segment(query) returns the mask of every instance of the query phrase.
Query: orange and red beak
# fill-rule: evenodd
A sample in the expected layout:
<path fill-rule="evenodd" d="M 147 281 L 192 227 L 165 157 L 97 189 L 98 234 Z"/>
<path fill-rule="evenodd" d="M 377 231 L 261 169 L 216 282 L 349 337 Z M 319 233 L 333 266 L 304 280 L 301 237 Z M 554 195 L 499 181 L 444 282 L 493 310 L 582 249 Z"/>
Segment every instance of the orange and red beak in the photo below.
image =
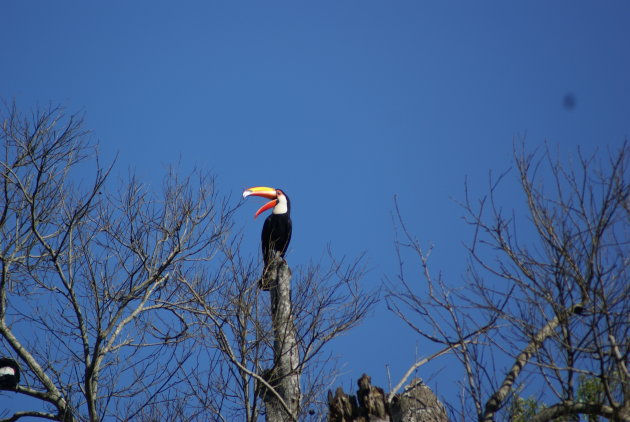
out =
<path fill-rule="evenodd" d="M 247 198 L 249 196 L 258 196 L 266 198 L 271 200 L 271 201 L 262 206 L 256 213 L 254 219 L 263 212 L 276 206 L 278 202 L 277 197 L 277 190 L 273 188 L 267 187 L 253 187 L 248 189 L 243 192 L 243 198 Z"/>

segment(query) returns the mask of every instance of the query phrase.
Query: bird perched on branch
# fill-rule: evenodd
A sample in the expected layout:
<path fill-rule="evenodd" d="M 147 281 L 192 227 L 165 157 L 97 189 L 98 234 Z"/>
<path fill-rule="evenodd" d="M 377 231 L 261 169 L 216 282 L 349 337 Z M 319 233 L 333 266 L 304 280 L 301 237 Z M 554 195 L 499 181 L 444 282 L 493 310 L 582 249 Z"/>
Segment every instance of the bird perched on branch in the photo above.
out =
<path fill-rule="evenodd" d="M 4 357 L 0 359 L 0 390 L 15 390 L 19 384 L 20 378 L 20 368 L 18 364 L 14 359 Z"/>
<path fill-rule="evenodd" d="M 292 224 L 290 216 L 290 201 L 288 197 L 282 190 L 266 187 L 253 187 L 243 191 L 243 198 L 250 196 L 260 196 L 271 200 L 256 211 L 255 218 L 266 210 L 272 209 L 272 214 L 267 217 L 264 223 L 261 236 L 261 245 L 264 264 L 263 275 L 259 284 L 263 290 L 268 290 L 268 286 L 264 285 L 263 281 L 269 265 L 273 260 L 277 253 L 283 258 L 286 252 L 291 239 L 292 229 Z"/>

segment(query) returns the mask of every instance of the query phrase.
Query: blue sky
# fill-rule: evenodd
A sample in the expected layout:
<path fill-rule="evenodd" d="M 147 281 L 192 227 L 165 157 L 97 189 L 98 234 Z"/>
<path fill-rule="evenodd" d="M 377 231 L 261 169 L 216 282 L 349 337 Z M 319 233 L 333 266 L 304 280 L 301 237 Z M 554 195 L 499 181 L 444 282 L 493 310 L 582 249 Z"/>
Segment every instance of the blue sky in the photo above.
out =
<path fill-rule="evenodd" d="M 133 2 L 5 1 L 0 4 L 0 97 L 27 110 L 38 105 L 63 104 L 69 112 L 83 112 L 106 161 L 118 154 L 116 171 L 123 175 L 132 167 L 145 182 L 159 184 L 169 163 L 179 162 L 184 169 L 203 167 L 216 173 L 220 190 L 238 200 L 243 189 L 257 185 L 281 187 L 292 197 L 294 234 L 288 258 L 290 265 L 302 265 L 320 257 L 329 243 L 337 254 L 352 257 L 366 252 L 366 288 L 376 288 L 385 276 L 396 275 L 392 218 L 395 194 L 409 228 L 424 244 L 435 243 L 433 268 L 456 282 L 464 269 L 464 243 L 471 233 L 460 218 L 463 213 L 455 201 L 463 198 L 464 180 L 468 178 L 473 196 L 483 195 L 489 170 L 499 173 L 511 167 L 513 140 L 524 136 L 531 150 L 547 141 L 568 157 L 580 146 L 586 150 L 619 146 L 630 134 L 630 2 L 531 1 L 437 2 L 410 1 L 232 2 Z M 347 388 L 365 371 L 379 384 L 386 386 L 388 364 L 395 383 L 416 358 L 433 351 L 381 306 L 363 325 L 332 345 L 346 367 L 346 375 L 338 382 Z M 253 253 L 257 253 L 261 221 L 251 219 L 259 203 L 243 207 L 237 216 Z M 355 344 L 370 340 L 377 333 L 383 342 L 369 342 L 374 351 L 357 356 Z M 422 369 L 420 375 L 427 380 L 444 366 L 439 361 Z M 504 206 L 521 208 L 523 199 L 514 192 Z M 562 105 L 567 93 L 577 100 L 571 111 Z M 437 388 L 446 390 L 454 380 L 436 381 Z"/>

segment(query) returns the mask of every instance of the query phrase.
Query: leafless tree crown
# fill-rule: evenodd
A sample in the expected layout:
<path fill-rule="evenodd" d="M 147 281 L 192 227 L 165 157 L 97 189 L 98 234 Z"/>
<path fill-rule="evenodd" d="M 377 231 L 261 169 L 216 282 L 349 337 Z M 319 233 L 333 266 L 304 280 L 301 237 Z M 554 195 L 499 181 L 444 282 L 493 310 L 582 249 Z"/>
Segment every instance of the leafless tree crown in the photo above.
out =
<path fill-rule="evenodd" d="M 170 306 L 181 294 L 179 279 L 199 273 L 198 264 L 213 257 L 230 227 L 230 211 L 214 191 L 212 178 L 198 173 L 182 180 L 173 172 L 166 177 L 160 193 L 154 194 L 133 177 L 113 191 L 106 183 L 111 168 L 102 168 L 80 117 L 66 116 L 60 108 L 39 110 L 28 116 L 21 115 L 13 105 L 6 109 L 1 122 L 3 152 L 0 167 L 2 194 L 0 214 L 0 342 L 3 352 L 18 358 L 22 365 L 23 382 L 17 388 L 17 393 L 32 396 L 49 404 L 41 409 L 13 414 L 6 420 L 15 420 L 28 415 L 57 420 L 99 420 L 110 415 L 122 420 L 132 417 L 174 382 L 173 375 L 188 356 L 186 350 L 178 346 L 189 339 L 187 321 Z"/>
<path fill-rule="evenodd" d="M 602 161 L 598 155 L 586 157 L 579 153 L 568 167 L 548 149 L 539 154 L 526 154 L 523 147 L 516 155 L 516 169 L 528 215 L 519 214 L 517 206 L 502 207 L 500 189 L 506 182 L 506 174 L 490 181 L 488 195 L 476 202 L 467 196 L 463 205 L 467 221 L 475 231 L 468 249 L 470 263 L 464 284 L 449 282 L 430 273 L 428 261 L 429 253 L 409 232 L 400 218 L 402 236 L 398 244 L 400 254 L 411 251 L 418 257 L 424 284 L 413 284 L 403 270 L 390 291 L 387 304 L 428 342 L 440 345 L 457 357 L 464 371 L 461 406 L 451 406 L 454 419 L 487 421 L 502 420 L 542 421 L 586 415 L 620 421 L 630 420 L 629 383 L 627 363 L 630 356 L 630 259 L 630 147 L 627 142 L 617 151 L 609 152 Z"/>
<path fill-rule="evenodd" d="M 233 213 L 238 206 L 217 194 L 213 177 L 198 170 L 183 178 L 175 168 L 167 173 L 160 189 L 153 189 L 132 175 L 115 186 L 111 181 L 111 167 L 103 167 L 79 116 L 67 116 L 61 108 L 48 108 L 24 116 L 13 106 L 7 106 L 0 119 L 3 150 L 0 162 L 0 354 L 20 363 L 21 380 L 13 392 L 0 391 L 0 395 L 27 395 L 43 403 L 30 410 L 10 412 L 0 408 L 0 421 L 14 421 L 30 416 L 59 421 L 141 420 L 248 420 L 296 420 L 324 408 L 322 393 L 335 374 L 324 348 L 330 340 L 359 323 L 376 299 L 374 295 L 361 294 L 358 283 L 362 275 L 360 258 L 348 263 L 330 258 L 330 265 L 297 266 L 294 276 L 283 259 L 275 263 L 277 289 L 268 294 L 256 286 L 260 267 L 255 258 L 244 258 L 240 235 L 234 230 Z"/>

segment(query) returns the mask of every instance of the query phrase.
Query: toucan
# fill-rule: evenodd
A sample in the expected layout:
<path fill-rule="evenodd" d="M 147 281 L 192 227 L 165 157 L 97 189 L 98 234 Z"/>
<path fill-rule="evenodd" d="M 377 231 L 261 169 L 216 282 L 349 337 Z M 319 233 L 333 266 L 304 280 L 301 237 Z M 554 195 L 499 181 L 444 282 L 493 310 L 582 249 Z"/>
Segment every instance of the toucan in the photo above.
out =
<path fill-rule="evenodd" d="M 0 390 L 15 390 L 20 380 L 20 369 L 18 363 L 13 359 L 4 357 L 0 359 Z"/>
<path fill-rule="evenodd" d="M 278 252 L 283 259 L 291 239 L 292 229 L 292 224 L 290 216 L 290 201 L 288 197 L 282 190 L 268 187 L 253 187 L 243 191 L 243 198 L 250 196 L 259 196 L 272 200 L 260 208 L 255 214 L 254 218 L 258 217 L 261 213 L 272 208 L 272 213 L 266 219 L 263 226 L 261 237 L 261 245 L 264 264 L 263 273 L 263 277 L 261 278 L 260 285 L 263 290 L 268 290 L 262 281 L 270 263 Z"/>

